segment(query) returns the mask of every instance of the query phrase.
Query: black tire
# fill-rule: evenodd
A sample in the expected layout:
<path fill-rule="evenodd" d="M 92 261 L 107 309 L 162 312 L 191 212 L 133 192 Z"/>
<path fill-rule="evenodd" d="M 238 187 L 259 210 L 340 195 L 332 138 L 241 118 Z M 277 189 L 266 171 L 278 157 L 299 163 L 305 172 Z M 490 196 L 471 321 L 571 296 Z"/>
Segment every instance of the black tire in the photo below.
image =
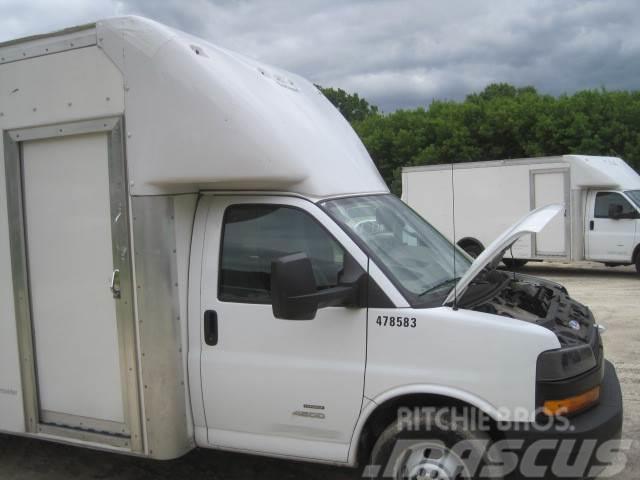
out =
<path fill-rule="evenodd" d="M 464 251 L 470 255 L 471 257 L 476 258 L 481 254 L 484 249 L 480 244 L 474 243 L 464 243 L 461 247 Z"/>
<path fill-rule="evenodd" d="M 640 274 L 640 254 L 639 252 L 636 256 L 635 267 L 637 272 Z"/>
<path fill-rule="evenodd" d="M 502 478 L 491 464 L 499 464 L 499 459 L 491 458 L 488 452 L 492 441 L 486 432 L 465 430 L 461 422 L 450 415 L 451 410 L 423 409 L 416 422 L 418 428 L 412 427 L 396 420 L 387 427 L 379 436 L 372 450 L 368 465 L 364 467 L 362 478 L 374 479 L 392 479 L 412 480 L 424 478 L 431 478 L 445 480 L 471 480 L 480 478 L 480 472 L 485 477 L 487 468 L 494 468 L 492 478 Z"/>
<path fill-rule="evenodd" d="M 503 258 L 502 261 L 507 268 L 521 268 L 527 264 L 529 260 L 519 259 Z"/>

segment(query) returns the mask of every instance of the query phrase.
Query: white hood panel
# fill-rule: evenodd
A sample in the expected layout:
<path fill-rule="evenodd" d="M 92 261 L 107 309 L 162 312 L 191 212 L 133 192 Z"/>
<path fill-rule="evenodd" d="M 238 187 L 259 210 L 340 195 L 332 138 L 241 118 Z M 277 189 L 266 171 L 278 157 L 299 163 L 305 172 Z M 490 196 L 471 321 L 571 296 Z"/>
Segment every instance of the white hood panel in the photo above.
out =
<path fill-rule="evenodd" d="M 455 288 L 451 290 L 444 303 L 444 305 L 452 304 L 456 296 L 460 297 L 466 290 L 469 285 L 482 270 L 507 249 L 521 237 L 526 234 L 533 233 L 538 233 L 557 215 L 564 210 L 564 206 L 559 204 L 552 204 L 532 211 L 504 232 L 481 253 L 475 260 L 467 271 L 458 282 Z"/>

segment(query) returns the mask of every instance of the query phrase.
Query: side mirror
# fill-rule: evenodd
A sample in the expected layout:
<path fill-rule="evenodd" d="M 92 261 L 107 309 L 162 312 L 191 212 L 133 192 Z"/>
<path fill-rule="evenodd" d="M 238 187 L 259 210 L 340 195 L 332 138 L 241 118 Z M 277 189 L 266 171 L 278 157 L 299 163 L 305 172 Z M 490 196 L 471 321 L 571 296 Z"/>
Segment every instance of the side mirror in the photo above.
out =
<path fill-rule="evenodd" d="M 609 207 L 608 214 L 609 218 L 616 220 L 622 218 L 623 210 L 623 206 L 620 204 L 610 204 Z"/>
<path fill-rule="evenodd" d="M 359 287 L 365 276 L 364 271 L 352 282 L 318 291 L 310 259 L 303 253 L 297 253 L 278 258 L 271 263 L 271 292 L 273 313 L 276 318 L 288 320 L 310 320 L 314 319 L 319 308 L 342 305 L 347 306 L 356 306 L 360 304 L 360 292 L 366 291 Z M 347 268 L 347 262 L 345 262 L 345 271 Z"/>

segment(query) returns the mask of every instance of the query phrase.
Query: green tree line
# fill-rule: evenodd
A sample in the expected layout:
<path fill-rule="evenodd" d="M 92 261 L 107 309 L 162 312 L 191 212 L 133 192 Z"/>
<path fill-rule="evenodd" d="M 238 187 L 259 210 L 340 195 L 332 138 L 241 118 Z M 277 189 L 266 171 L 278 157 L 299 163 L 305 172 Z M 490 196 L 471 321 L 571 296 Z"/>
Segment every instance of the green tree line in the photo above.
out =
<path fill-rule="evenodd" d="M 570 154 L 610 155 L 624 158 L 636 171 L 640 171 L 640 91 L 627 91 L 587 90 L 557 97 L 541 94 L 533 87 L 519 88 L 504 83 L 488 85 L 482 92 L 470 94 L 462 101 L 448 101 L 434 100 L 426 109 L 398 110 L 386 115 L 357 94 L 351 94 L 340 89 L 322 88 L 323 93 L 341 112 L 359 135 L 385 180 L 395 193 L 399 193 L 401 187 L 400 170 L 405 166 Z"/>

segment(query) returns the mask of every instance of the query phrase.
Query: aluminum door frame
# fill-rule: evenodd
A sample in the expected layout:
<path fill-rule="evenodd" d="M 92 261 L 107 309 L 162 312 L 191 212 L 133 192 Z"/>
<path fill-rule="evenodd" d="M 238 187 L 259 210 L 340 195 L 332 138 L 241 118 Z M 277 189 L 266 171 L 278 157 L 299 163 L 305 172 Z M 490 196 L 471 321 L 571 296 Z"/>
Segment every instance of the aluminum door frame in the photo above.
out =
<path fill-rule="evenodd" d="M 7 130 L 3 132 L 12 271 L 25 419 L 25 428 L 28 433 L 38 433 L 113 446 L 141 453 L 144 447 L 141 420 L 137 359 L 130 237 L 130 230 L 123 117 L 107 117 L 98 119 L 22 129 Z M 105 422 L 95 419 L 83 419 L 83 429 L 62 427 L 45 423 L 39 405 L 37 374 L 33 337 L 26 237 L 26 221 L 24 211 L 22 142 L 26 141 L 86 134 L 91 133 L 107 133 L 112 250 L 114 269 L 119 269 L 121 297 L 116 303 L 116 311 L 122 391 L 125 420 L 125 428 L 122 435 L 98 433 L 104 430 Z M 72 418 L 47 419 L 62 423 Z"/>
<path fill-rule="evenodd" d="M 537 241 L 536 234 L 531 234 L 531 258 L 537 259 L 538 258 L 570 259 L 571 255 L 571 241 L 572 237 L 571 226 L 571 188 L 570 171 L 569 167 L 557 167 L 559 168 L 536 169 L 530 169 L 529 174 L 530 198 L 530 211 L 536 209 L 535 186 L 535 175 L 542 174 L 563 173 L 564 196 L 563 194 L 565 207 L 564 216 L 565 248 L 563 254 L 548 254 L 537 251 Z"/>

